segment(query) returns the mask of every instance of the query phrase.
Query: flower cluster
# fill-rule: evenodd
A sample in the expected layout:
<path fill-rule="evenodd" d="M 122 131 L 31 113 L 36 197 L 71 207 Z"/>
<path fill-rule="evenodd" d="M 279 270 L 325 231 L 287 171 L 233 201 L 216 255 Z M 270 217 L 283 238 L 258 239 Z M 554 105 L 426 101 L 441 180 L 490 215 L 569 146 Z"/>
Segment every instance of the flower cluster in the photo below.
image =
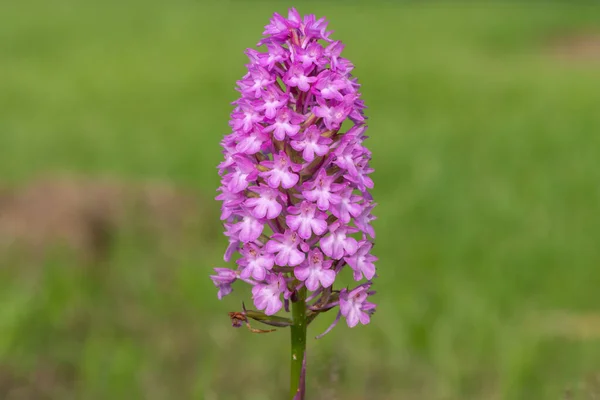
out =
<path fill-rule="evenodd" d="M 364 145 L 366 127 L 357 79 L 352 76 L 353 64 L 341 56 L 343 43 L 331 40 L 325 19 L 309 15 L 303 18 L 292 8 L 287 19 L 276 13 L 266 27 L 258 46 L 266 45 L 266 52 L 248 49 L 247 74 L 236 83 L 242 98 L 235 101 L 230 123 L 232 130 L 222 141 L 224 160 L 218 167 L 222 179 L 217 199 L 222 201 L 221 216 L 229 242 L 224 259 L 229 262 L 235 253 L 240 253 L 237 270 L 217 268 L 211 278 L 219 290 L 219 298 L 230 293 L 233 281 L 242 280 L 251 284 L 254 305 L 266 315 L 273 315 L 295 300 L 295 292 L 304 287 L 310 292 L 307 305 L 310 312 L 317 313 L 339 306 L 338 318 L 344 316 L 349 327 L 368 323 L 376 305 L 368 301 L 377 258 L 371 254 L 375 233 L 370 223 L 376 218 L 371 213 L 375 205 L 369 191 L 373 186 L 369 164 L 371 153 Z M 353 289 L 333 290 L 336 277 L 346 265 L 351 269 L 355 281 L 367 280 Z"/>

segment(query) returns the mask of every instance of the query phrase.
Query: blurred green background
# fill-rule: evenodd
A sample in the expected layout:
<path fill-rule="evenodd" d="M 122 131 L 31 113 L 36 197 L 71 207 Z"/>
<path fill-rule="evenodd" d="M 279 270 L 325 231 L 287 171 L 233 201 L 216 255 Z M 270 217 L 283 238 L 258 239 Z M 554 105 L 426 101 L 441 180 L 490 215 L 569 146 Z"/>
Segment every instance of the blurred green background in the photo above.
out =
<path fill-rule="evenodd" d="M 296 4 L 300 12 L 327 16 L 335 38 L 346 43 L 345 56 L 354 62 L 366 104 L 374 169 L 378 268 L 378 311 L 370 325 L 349 329 L 343 324 L 319 341 L 309 340 L 309 399 L 596 399 L 600 391 L 600 5 L 580 3 L 329 2 L 305 1 Z M 0 1 L 0 232 L 4 223 L 5 252 L 0 253 L 0 399 L 284 399 L 288 377 L 288 331 L 259 335 L 231 328 L 226 312 L 240 310 L 242 300 L 250 301 L 248 287 L 236 285 L 234 294 L 219 302 L 208 276 L 213 266 L 226 266 L 221 257 L 226 246 L 213 197 L 218 183 L 219 139 L 227 133 L 235 82 L 244 72 L 244 49 L 255 45 L 272 12 L 285 12 L 290 2 L 115 1 Z M 150 181 L 192 193 L 198 200 L 181 218 L 198 222 L 187 228 L 159 226 L 151 232 L 137 224 L 111 225 L 108 255 L 89 255 L 89 250 L 40 252 L 54 231 L 15 252 L 16 225 L 22 237 L 37 235 L 37 222 L 65 208 L 68 217 L 79 204 L 98 200 L 93 188 L 101 178 L 120 185 L 110 204 L 123 204 L 122 193 Z M 335 316 L 326 314 L 310 326 L 311 337 L 322 332 Z M 163 208 L 153 203 L 139 220 L 154 220 Z M 39 194 L 37 202 L 19 203 L 27 189 Z M 79 177 L 73 181 L 52 181 L 66 172 Z M 32 189 L 41 173 L 46 181 L 37 192 Z M 165 218 L 183 212 L 177 201 Z M 75 242 L 87 228 L 72 234 Z"/>

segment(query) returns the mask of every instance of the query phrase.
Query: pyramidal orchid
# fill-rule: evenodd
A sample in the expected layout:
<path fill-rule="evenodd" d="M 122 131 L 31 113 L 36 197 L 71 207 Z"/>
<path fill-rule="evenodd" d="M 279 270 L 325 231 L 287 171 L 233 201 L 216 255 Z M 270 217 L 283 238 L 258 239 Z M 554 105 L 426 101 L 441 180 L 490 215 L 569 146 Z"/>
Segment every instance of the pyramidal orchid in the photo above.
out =
<path fill-rule="evenodd" d="M 371 288 L 377 258 L 371 254 L 375 233 L 371 223 L 375 218 L 372 213 L 375 204 L 369 192 L 373 187 L 369 162 L 372 154 L 364 145 L 366 127 L 358 81 L 352 76 L 353 64 L 341 56 L 344 45 L 330 38 L 326 20 L 310 15 L 302 17 L 292 7 L 287 18 L 275 13 L 257 46 L 265 46 L 264 52 L 248 48 L 247 73 L 236 84 L 241 97 L 235 101 L 230 123 L 232 131 L 221 140 L 225 160 L 218 167 L 221 180 L 217 200 L 222 201 L 221 216 L 229 242 L 224 259 L 229 262 L 236 255 L 237 269 L 217 268 L 211 278 L 218 289 L 219 299 L 232 292 L 232 284 L 240 280 L 251 285 L 252 301 L 256 309 L 229 313 L 234 327 L 245 325 L 254 332 L 271 332 L 249 327 L 248 318 L 273 326 L 290 328 L 292 338 L 290 399 L 304 399 L 306 333 L 308 325 L 320 314 L 333 309 L 339 310 L 333 323 L 323 334 L 328 333 L 342 317 L 349 327 L 369 323 L 376 306 L 368 300 L 374 293 Z M 337 277 L 346 269 L 357 283 L 354 288 L 336 286 Z M 278 312 L 291 312 L 291 317 L 277 316 Z"/>

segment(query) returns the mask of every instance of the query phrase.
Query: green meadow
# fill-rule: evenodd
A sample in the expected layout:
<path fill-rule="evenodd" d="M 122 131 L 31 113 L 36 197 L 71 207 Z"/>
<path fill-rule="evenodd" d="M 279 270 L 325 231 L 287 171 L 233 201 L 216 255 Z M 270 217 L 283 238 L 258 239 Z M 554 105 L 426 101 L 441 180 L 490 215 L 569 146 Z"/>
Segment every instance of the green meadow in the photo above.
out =
<path fill-rule="evenodd" d="M 367 145 L 373 152 L 377 268 L 377 311 L 370 325 L 350 329 L 341 323 L 323 339 L 308 341 L 308 399 L 389 400 L 595 399 L 600 395 L 600 52 L 577 41 L 600 43 L 600 5 L 574 2 L 554 3 L 297 1 L 298 11 L 326 17 L 356 68 L 369 121 Z M 159 251 L 150 238 L 123 229 L 110 248 L 110 256 L 97 265 L 79 265 L 78 258 L 55 255 L 33 264 L 24 257 L 0 257 L 0 399 L 65 400 L 145 399 L 267 400 L 285 398 L 288 385 L 289 333 L 284 330 L 262 335 L 231 327 L 227 312 L 241 310 L 241 301 L 250 304 L 250 290 L 240 283 L 220 302 L 208 276 L 214 266 L 227 266 L 222 257 L 228 240 L 221 235 L 218 204 L 212 200 L 219 182 L 220 138 L 227 133 L 236 80 L 244 74 L 244 50 L 255 45 L 274 10 L 283 14 L 292 3 L 281 1 L 66 1 L 21 0 L 0 2 L 0 184 L 14 188 L 42 174 L 65 171 L 88 177 L 107 176 L 127 182 L 160 180 L 201 193 L 202 229 L 189 231 L 172 252 Z M 330 313 L 320 316 L 308 329 L 311 338 L 325 330 L 335 316 Z"/>

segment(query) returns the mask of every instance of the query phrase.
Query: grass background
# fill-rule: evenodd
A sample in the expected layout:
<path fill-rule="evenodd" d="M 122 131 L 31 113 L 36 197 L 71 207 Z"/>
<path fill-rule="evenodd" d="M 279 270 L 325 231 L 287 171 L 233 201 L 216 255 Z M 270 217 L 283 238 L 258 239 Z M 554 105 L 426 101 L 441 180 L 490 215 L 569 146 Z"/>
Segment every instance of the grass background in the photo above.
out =
<path fill-rule="evenodd" d="M 301 12 L 327 16 L 335 37 L 346 43 L 345 56 L 354 62 L 368 109 L 377 206 L 378 312 L 369 326 L 351 329 L 341 325 L 320 341 L 309 340 L 309 399 L 593 399 L 600 395 L 600 344 L 597 337 L 579 338 L 575 333 L 590 328 L 565 319 L 567 337 L 549 334 L 538 318 L 548 314 L 580 315 L 600 312 L 600 59 L 557 56 L 552 44 L 557 37 L 600 32 L 600 6 L 581 3 L 321 2 L 309 1 L 296 4 Z M 244 49 L 255 45 L 272 11 L 285 12 L 288 2 L 115 1 L 20 0 L 0 2 L 0 177 L 9 184 L 24 182 L 42 171 L 70 170 L 93 175 L 108 174 L 130 180 L 165 179 L 212 195 L 218 185 L 219 139 L 227 132 L 235 81 L 243 75 Z M 5 371 L 3 399 L 283 399 L 288 377 L 288 334 L 284 330 L 267 336 L 231 329 L 226 312 L 238 309 L 250 293 L 242 285 L 220 303 L 207 276 L 213 266 L 222 266 L 225 237 L 194 237 L 175 254 L 158 254 L 150 242 L 123 231 L 101 279 L 68 259 L 50 260 L 41 267 L 44 277 L 33 284 L 21 274 L 25 266 L 14 260 L 3 262 L 0 271 L 0 372 Z M 312 325 L 309 334 L 321 333 L 334 315 L 325 315 Z M 204 224 L 219 225 L 216 204 L 200 205 L 213 210 Z"/>

